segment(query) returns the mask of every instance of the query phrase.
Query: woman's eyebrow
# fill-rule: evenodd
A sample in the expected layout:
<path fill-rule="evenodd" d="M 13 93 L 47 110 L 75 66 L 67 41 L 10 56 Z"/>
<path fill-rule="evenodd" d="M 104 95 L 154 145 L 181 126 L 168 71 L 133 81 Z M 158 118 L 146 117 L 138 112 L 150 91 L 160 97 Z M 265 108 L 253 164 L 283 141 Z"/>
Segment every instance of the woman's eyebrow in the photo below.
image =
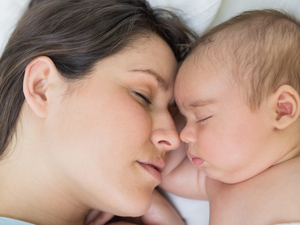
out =
<path fill-rule="evenodd" d="M 168 83 L 164 80 L 160 74 L 155 71 L 151 69 L 133 69 L 135 70 L 130 70 L 130 72 L 141 72 L 145 74 L 147 74 L 152 76 L 157 80 L 158 84 L 158 86 L 164 90 L 164 91 L 168 91 L 169 87 Z"/>

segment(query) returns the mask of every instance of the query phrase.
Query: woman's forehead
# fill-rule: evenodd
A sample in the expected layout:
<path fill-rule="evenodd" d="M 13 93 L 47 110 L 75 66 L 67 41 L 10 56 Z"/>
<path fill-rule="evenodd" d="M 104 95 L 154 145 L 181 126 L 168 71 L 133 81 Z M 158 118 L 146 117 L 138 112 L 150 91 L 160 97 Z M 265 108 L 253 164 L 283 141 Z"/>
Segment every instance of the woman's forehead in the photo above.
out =
<path fill-rule="evenodd" d="M 177 69 L 177 62 L 174 55 L 172 51 L 166 42 L 156 35 L 151 36 L 146 38 L 143 37 L 138 39 L 128 47 L 121 51 L 98 62 L 93 70 L 102 70 L 109 69 L 113 67 L 119 68 L 119 69 L 123 68 L 127 71 L 139 71 L 150 74 L 156 78 L 160 85 L 166 89 L 168 89 L 169 82 L 174 81 Z"/>

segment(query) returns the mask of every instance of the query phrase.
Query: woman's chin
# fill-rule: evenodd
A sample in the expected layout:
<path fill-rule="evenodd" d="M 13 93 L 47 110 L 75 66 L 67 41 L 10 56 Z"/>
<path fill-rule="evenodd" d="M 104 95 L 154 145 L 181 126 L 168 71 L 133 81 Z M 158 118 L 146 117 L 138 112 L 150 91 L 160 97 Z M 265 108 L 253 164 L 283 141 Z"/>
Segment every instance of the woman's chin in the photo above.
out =
<path fill-rule="evenodd" d="M 151 195 L 148 197 L 143 196 L 145 197 L 138 198 L 134 200 L 133 199 L 129 200 L 127 200 L 121 204 L 119 204 L 119 206 L 123 205 L 125 207 L 119 207 L 119 209 L 118 216 L 127 217 L 137 217 L 141 216 L 146 213 L 149 209 L 151 205 Z"/>

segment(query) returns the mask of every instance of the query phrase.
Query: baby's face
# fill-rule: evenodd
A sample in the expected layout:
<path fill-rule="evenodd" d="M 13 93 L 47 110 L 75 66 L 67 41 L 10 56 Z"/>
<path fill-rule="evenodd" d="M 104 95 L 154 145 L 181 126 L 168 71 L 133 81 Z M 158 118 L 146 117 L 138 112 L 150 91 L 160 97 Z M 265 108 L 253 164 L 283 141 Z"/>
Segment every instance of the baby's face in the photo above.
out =
<path fill-rule="evenodd" d="M 278 156 L 269 150 L 265 150 L 265 145 L 270 138 L 270 130 L 272 129 L 267 122 L 267 114 L 263 105 L 259 110 L 252 112 L 246 103 L 244 95 L 232 76 L 231 71 L 224 66 L 208 60 L 201 60 L 201 62 L 196 62 L 197 58 L 190 56 L 183 64 L 179 71 L 175 84 L 175 98 L 182 114 L 186 117 L 187 123 L 180 135 L 182 140 L 188 144 L 187 153 L 193 164 L 201 169 L 209 176 L 215 179 L 228 183 L 235 183 L 249 178 L 261 172 L 273 164 Z"/>

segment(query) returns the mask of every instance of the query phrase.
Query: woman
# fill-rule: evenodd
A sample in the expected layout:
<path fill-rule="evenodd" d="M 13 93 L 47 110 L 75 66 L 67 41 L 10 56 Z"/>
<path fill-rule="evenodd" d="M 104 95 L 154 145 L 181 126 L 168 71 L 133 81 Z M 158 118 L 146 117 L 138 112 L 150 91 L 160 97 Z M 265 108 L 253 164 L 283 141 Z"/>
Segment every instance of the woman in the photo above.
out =
<path fill-rule="evenodd" d="M 0 181 L 0 216 L 11 218 L 35 224 L 83 224 L 91 208 L 121 216 L 140 216 L 149 209 L 153 189 L 161 182 L 161 173 L 165 165 L 164 159 L 165 153 L 178 147 L 180 142 L 174 123 L 168 109 L 173 97 L 173 84 L 177 67 L 177 61 L 183 60 L 189 49 L 183 46 L 190 43 L 193 34 L 171 13 L 159 10 L 152 10 L 144 0 L 90 0 L 86 1 L 70 0 L 55 0 L 34 6 L 26 12 L 10 39 L 0 60 Z"/>

